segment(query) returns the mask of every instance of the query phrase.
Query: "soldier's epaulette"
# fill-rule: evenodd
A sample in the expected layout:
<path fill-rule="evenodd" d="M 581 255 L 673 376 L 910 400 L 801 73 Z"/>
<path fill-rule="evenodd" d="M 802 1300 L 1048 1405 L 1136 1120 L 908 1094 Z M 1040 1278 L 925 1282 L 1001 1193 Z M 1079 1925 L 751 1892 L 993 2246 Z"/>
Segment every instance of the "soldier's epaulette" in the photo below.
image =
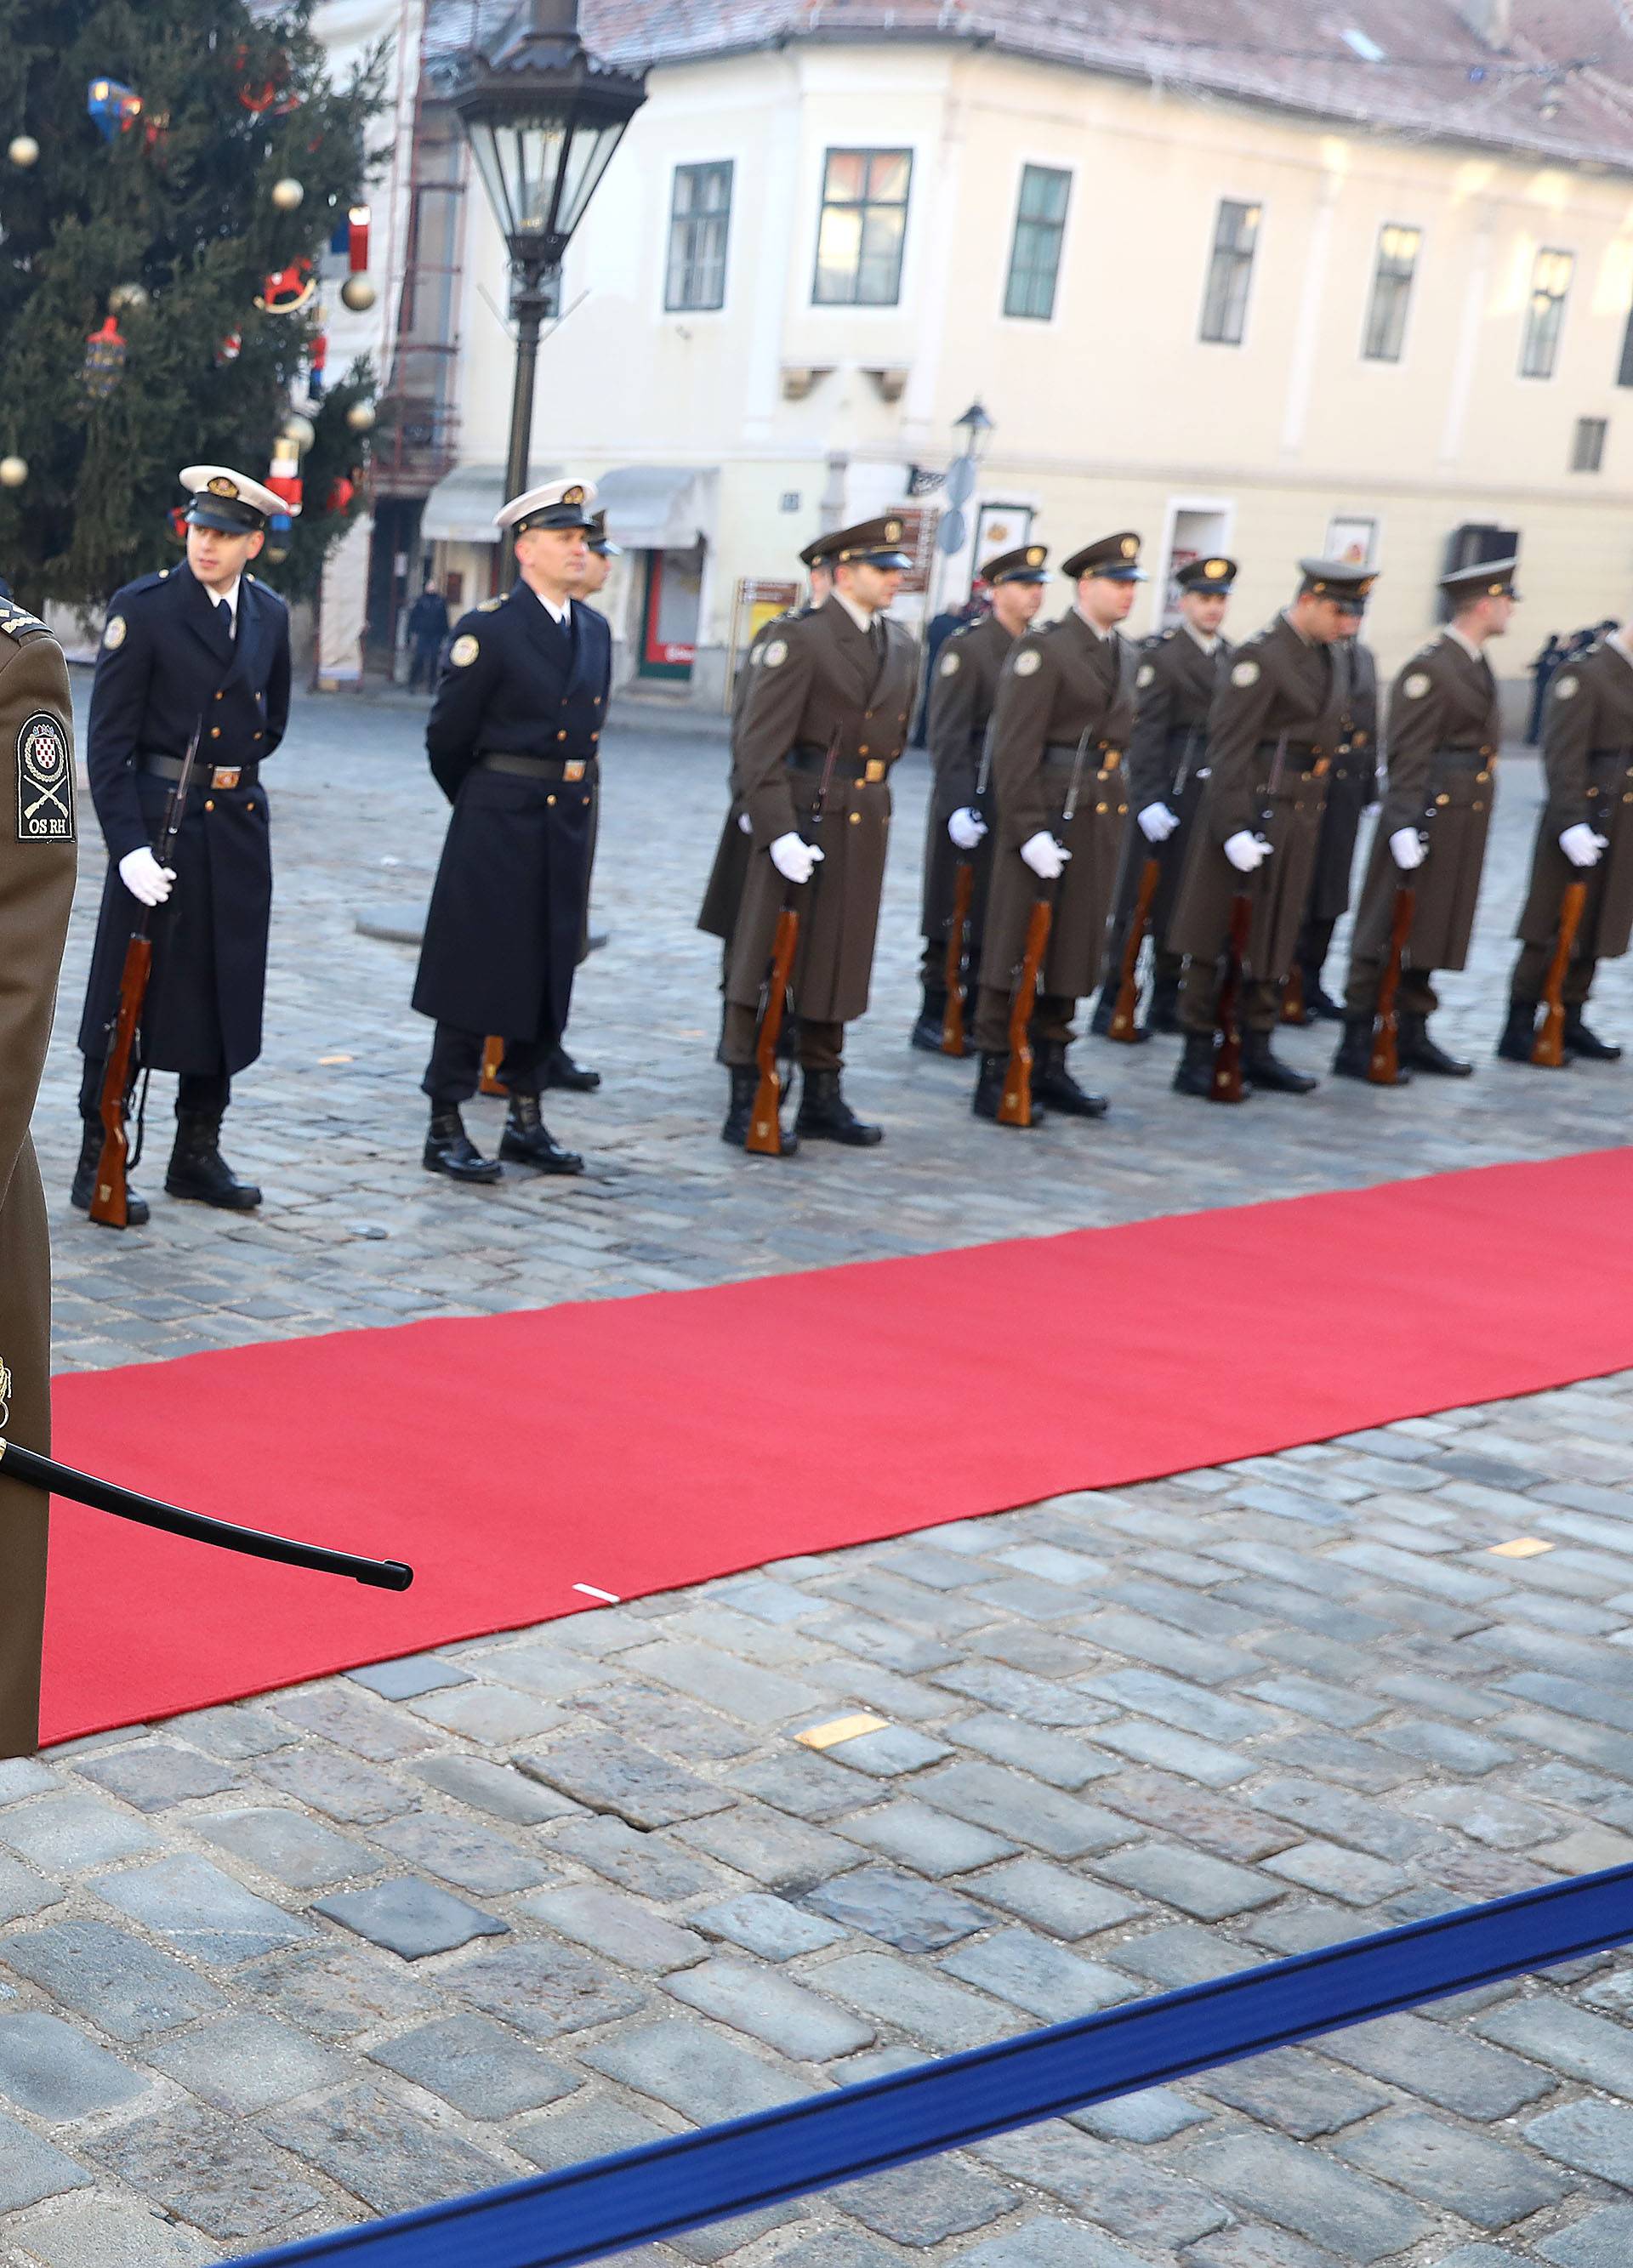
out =
<path fill-rule="evenodd" d="M 1141 642 L 1141 650 L 1148 652 L 1154 651 L 1172 640 L 1177 632 L 1171 628 L 1165 630 L 1151 632 Z"/>
<path fill-rule="evenodd" d="M 474 610 L 484 614 L 497 611 L 506 604 L 506 599 L 502 597 L 493 597 L 478 604 Z"/>
<path fill-rule="evenodd" d="M 256 590 L 288 611 L 288 601 L 283 595 L 247 571 L 243 579 L 255 585 Z"/>
<path fill-rule="evenodd" d="M 153 571 L 137 578 L 115 593 L 115 604 L 123 603 L 134 596 L 159 588 L 168 578 L 171 570 L 166 569 Z"/>
<path fill-rule="evenodd" d="M 0 599 L 0 630 L 19 644 L 35 637 L 48 637 L 51 635 L 46 624 L 37 617 L 12 600 Z"/>

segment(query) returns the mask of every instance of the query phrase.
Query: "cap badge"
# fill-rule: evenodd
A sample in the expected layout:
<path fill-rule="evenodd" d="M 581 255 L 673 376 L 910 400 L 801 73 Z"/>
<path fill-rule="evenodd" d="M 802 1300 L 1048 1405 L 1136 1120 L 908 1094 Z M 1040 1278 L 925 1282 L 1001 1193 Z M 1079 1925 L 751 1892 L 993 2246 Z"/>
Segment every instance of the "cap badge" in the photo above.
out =
<path fill-rule="evenodd" d="M 903 530 L 901 522 L 895 519 L 887 519 L 885 525 L 885 541 L 890 544 L 896 544 L 902 540 Z"/>
<path fill-rule="evenodd" d="M 1204 573 L 1208 579 L 1216 580 L 1223 578 L 1227 571 L 1227 563 L 1223 559 L 1213 558 L 1207 561 L 1204 569 Z"/>
<path fill-rule="evenodd" d="M 574 505 L 582 504 L 585 499 L 585 492 L 583 487 L 576 484 L 566 488 L 564 491 L 561 500 L 565 504 Z"/>
<path fill-rule="evenodd" d="M 231 499 L 237 499 L 240 494 L 239 483 L 225 475 L 218 475 L 211 478 L 207 483 L 208 492 L 213 495 Z"/>
<path fill-rule="evenodd" d="M 1138 555 L 1139 544 L 1137 537 L 1127 535 L 1120 540 L 1120 555 L 1126 560 L 1134 558 Z"/>
<path fill-rule="evenodd" d="M 1044 563 L 1046 554 L 1044 547 L 1035 545 L 1028 548 L 1026 554 L 1027 563 L 1031 566 L 1038 566 Z"/>

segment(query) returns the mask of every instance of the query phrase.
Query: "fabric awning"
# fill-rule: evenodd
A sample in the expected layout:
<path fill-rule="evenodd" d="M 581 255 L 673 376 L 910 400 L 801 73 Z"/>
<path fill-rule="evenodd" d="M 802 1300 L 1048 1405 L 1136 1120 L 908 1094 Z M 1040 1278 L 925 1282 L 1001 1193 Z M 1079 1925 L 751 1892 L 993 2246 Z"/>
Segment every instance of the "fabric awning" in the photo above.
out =
<path fill-rule="evenodd" d="M 628 549 L 687 549 L 707 539 L 713 528 L 718 468 L 643 466 L 609 470 L 596 480 L 598 507 L 606 509 L 609 536 Z"/>
<path fill-rule="evenodd" d="M 457 465 L 433 487 L 425 499 L 420 526 L 421 540 L 490 544 L 499 541 L 499 533 L 494 524 L 495 515 L 506 499 L 505 466 L 494 464 Z M 560 476 L 559 467 L 536 467 L 529 476 L 532 486 Z"/>

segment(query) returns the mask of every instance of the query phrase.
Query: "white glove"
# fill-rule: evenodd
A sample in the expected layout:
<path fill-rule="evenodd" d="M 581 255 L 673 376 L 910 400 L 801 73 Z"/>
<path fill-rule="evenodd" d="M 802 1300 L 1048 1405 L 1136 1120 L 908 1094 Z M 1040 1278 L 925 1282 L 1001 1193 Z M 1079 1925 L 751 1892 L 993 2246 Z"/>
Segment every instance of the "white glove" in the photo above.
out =
<path fill-rule="evenodd" d="M 805 842 L 797 832 L 789 832 L 777 838 L 770 846 L 770 856 L 779 873 L 794 884 L 802 885 L 809 881 L 816 864 L 822 862 L 824 855 L 820 849 Z"/>
<path fill-rule="evenodd" d="M 751 819 L 746 812 L 739 815 L 737 824 L 740 831 L 746 835 L 752 835 L 753 829 Z"/>
<path fill-rule="evenodd" d="M 118 871 L 124 886 L 139 902 L 151 909 L 167 901 L 175 876 L 174 870 L 160 866 L 149 847 L 142 846 L 126 854 L 119 862 Z"/>
<path fill-rule="evenodd" d="M 1040 879 L 1048 881 L 1059 879 L 1071 854 L 1046 830 L 1040 830 L 1021 846 L 1020 855 L 1024 862 Z"/>
<path fill-rule="evenodd" d="M 969 851 L 975 850 L 987 833 L 987 825 L 979 812 L 972 807 L 964 807 L 952 813 L 948 822 L 948 833 L 954 845 L 961 850 Z"/>
<path fill-rule="evenodd" d="M 1156 845 L 1165 842 L 1180 824 L 1178 815 L 1163 802 L 1156 802 L 1137 813 L 1137 822 L 1147 841 Z"/>
<path fill-rule="evenodd" d="M 1389 839 L 1389 848 L 1394 862 L 1401 872 L 1415 871 L 1423 862 L 1428 853 L 1415 828 L 1405 828 L 1393 832 Z"/>
<path fill-rule="evenodd" d="M 1587 824 L 1578 822 L 1563 831 L 1559 838 L 1560 845 L 1573 865 L 1579 868 L 1590 868 L 1599 862 L 1608 839 L 1598 834 Z"/>
<path fill-rule="evenodd" d="M 1237 870 L 1245 874 L 1252 874 L 1271 853 L 1272 846 L 1260 836 L 1248 830 L 1239 830 L 1225 842 L 1223 847 L 1226 857 Z"/>

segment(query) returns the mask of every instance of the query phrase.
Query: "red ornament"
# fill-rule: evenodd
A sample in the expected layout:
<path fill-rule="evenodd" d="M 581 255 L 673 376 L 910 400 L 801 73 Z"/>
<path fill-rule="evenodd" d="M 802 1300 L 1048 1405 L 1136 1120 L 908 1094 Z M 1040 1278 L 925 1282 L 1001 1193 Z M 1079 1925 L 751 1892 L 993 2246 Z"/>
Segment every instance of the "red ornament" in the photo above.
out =
<path fill-rule="evenodd" d="M 178 542 L 184 543 L 186 540 L 186 508 L 178 505 L 172 508 L 167 515 L 168 521 L 174 539 Z"/>
<path fill-rule="evenodd" d="M 327 351 L 327 335 L 321 332 L 313 339 L 308 356 L 308 390 L 314 399 L 321 397 L 324 387 Z"/>
<path fill-rule="evenodd" d="M 367 267 L 372 210 L 367 204 L 359 204 L 350 209 L 348 216 L 348 259 L 350 273 L 356 274 L 363 272 Z"/>
<path fill-rule="evenodd" d="M 129 346 L 120 331 L 116 315 L 110 313 L 100 329 L 88 335 L 81 379 L 85 394 L 93 401 L 106 399 L 114 392 L 123 372 Z"/>
<path fill-rule="evenodd" d="M 350 509 L 356 493 L 354 483 L 344 475 L 337 475 L 332 482 L 326 502 L 325 511 L 332 514 L 343 514 Z"/>
<path fill-rule="evenodd" d="M 242 349 L 242 333 L 235 330 L 228 334 L 219 343 L 215 352 L 214 360 L 218 367 L 229 365 L 239 358 Z"/>
<path fill-rule="evenodd" d="M 256 116 L 270 113 L 285 116 L 299 107 L 299 99 L 289 89 L 290 67 L 287 56 L 275 51 L 264 61 L 252 64 L 248 47 L 240 44 L 234 51 L 233 66 L 240 77 L 239 99 L 243 108 Z"/>
<path fill-rule="evenodd" d="M 310 301 L 317 287 L 309 259 L 299 258 L 267 277 L 255 304 L 264 312 L 290 315 L 303 309 Z"/>

